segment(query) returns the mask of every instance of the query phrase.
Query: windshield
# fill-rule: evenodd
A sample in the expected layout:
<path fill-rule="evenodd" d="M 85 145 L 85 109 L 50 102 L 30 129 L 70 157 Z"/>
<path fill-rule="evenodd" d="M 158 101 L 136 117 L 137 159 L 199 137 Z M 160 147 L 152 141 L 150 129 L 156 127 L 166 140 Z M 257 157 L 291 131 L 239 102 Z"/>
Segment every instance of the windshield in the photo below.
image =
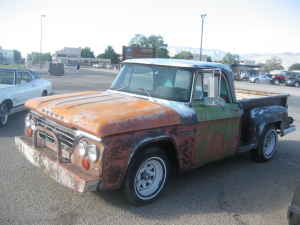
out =
<path fill-rule="evenodd" d="M 14 72 L 12 71 L 0 70 L 0 84 L 5 85 L 13 85 L 14 83 Z"/>
<path fill-rule="evenodd" d="M 125 64 L 120 72 L 112 84 L 111 89 L 116 90 L 123 90 L 121 91 L 142 95 L 160 98 L 177 101 L 189 101 L 190 97 L 190 92 L 192 81 L 192 72 L 191 70 L 173 67 L 169 67 L 140 65 Z"/>

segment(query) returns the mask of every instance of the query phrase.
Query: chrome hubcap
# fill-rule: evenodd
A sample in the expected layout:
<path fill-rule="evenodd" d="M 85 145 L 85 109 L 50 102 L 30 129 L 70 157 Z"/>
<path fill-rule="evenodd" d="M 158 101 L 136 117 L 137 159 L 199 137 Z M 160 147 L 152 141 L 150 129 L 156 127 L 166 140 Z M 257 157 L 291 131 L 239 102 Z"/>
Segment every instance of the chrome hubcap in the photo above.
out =
<path fill-rule="evenodd" d="M 134 188 L 136 193 L 139 198 L 145 200 L 154 198 L 161 190 L 163 187 L 165 183 L 166 177 L 166 167 L 165 163 L 161 158 L 157 157 L 152 157 L 143 162 L 138 171 L 135 178 L 134 184 Z"/>
<path fill-rule="evenodd" d="M 273 154 L 275 150 L 277 141 L 277 135 L 275 130 L 270 130 L 266 135 L 264 142 L 263 149 L 264 147 L 264 153 L 265 157 L 270 158 Z"/>

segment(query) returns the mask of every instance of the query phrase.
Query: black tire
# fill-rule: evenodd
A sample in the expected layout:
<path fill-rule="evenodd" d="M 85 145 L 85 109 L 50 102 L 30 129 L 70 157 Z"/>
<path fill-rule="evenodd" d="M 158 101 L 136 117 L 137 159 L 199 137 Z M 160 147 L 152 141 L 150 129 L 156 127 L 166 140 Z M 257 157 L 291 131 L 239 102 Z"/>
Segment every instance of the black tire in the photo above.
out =
<path fill-rule="evenodd" d="M 280 83 L 281 82 L 277 79 L 275 79 L 274 82 L 275 85 L 279 85 Z"/>
<path fill-rule="evenodd" d="M 300 83 L 299 82 L 295 82 L 294 86 L 298 88 L 300 87 Z"/>
<path fill-rule="evenodd" d="M 253 150 L 251 152 L 253 160 L 254 160 L 258 162 L 264 162 L 268 161 L 273 158 L 273 157 L 277 151 L 278 139 L 278 135 L 276 129 L 271 125 L 272 126 L 267 126 L 264 130 L 260 138 L 259 139 L 258 148 Z M 274 143 L 270 140 L 272 139 L 274 142 Z M 268 140 L 266 139 L 269 138 Z M 268 142 L 270 143 L 265 143 Z"/>
<path fill-rule="evenodd" d="M 132 163 L 129 166 L 127 175 L 125 179 L 124 187 L 124 191 L 127 199 L 130 203 L 134 205 L 139 206 L 151 203 L 158 198 L 165 189 L 169 179 L 170 171 L 170 162 L 167 156 L 160 148 L 152 147 L 135 156 Z M 146 164 L 152 162 L 158 166 L 153 172 L 151 167 Z M 147 187 L 149 191 L 153 190 L 153 193 L 148 195 L 143 195 L 143 191 L 147 191 Z M 153 174 L 147 174 L 146 168 L 150 168 Z M 160 179 L 160 173 L 158 172 L 162 172 L 162 178 Z M 147 183 L 140 184 L 145 181 Z M 158 184 L 157 188 L 155 184 Z M 137 190 L 139 189 L 145 189 L 143 190 Z M 141 186 L 138 188 L 139 184 Z M 140 176 L 140 180 L 138 179 Z M 158 170 L 163 169 L 160 171 Z"/>
<path fill-rule="evenodd" d="M 42 93 L 42 97 L 44 97 L 48 95 L 47 89 L 46 91 L 45 89 Z"/>
<path fill-rule="evenodd" d="M 0 127 L 2 127 L 6 126 L 8 122 L 9 112 L 9 105 L 6 103 L 2 103 L 0 106 Z"/>

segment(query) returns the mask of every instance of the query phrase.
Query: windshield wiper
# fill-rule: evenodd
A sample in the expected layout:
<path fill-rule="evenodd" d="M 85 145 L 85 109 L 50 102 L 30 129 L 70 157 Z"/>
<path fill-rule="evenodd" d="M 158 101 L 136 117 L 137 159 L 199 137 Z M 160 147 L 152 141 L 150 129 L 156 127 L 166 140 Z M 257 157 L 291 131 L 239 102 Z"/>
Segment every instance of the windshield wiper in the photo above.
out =
<path fill-rule="evenodd" d="M 152 99 L 152 97 L 150 93 L 147 89 L 143 88 L 139 88 L 136 90 L 141 90 L 145 92 L 148 96 L 148 97 Z"/>

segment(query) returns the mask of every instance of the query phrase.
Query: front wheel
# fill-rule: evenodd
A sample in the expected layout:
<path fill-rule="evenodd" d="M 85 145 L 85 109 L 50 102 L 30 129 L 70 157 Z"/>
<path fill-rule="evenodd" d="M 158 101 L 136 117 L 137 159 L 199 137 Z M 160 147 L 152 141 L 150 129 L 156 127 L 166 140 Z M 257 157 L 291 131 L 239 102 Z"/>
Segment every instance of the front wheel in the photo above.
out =
<path fill-rule="evenodd" d="M 124 191 L 128 201 L 135 205 L 142 205 L 147 204 L 157 199 L 164 189 L 168 181 L 169 174 L 170 168 L 170 164 L 168 159 L 166 155 L 159 149 L 154 148 L 147 151 L 136 156 L 129 168 L 125 183 Z"/>
<path fill-rule="evenodd" d="M 273 126 L 269 126 L 265 128 L 262 135 L 261 136 L 259 141 L 258 148 L 252 151 L 252 156 L 254 160 L 260 162 L 264 162 L 269 160 L 273 157 L 277 150 L 278 140 L 278 135 L 276 130 Z"/>
<path fill-rule="evenodd" d="M 278 79 L 275 79 L 274 82 L 275 85 L 279 85 L 280 83 Z"/>
<path fill-rule="evenodd" d="M 8 122 L 9 113 L 9 109 L 8 104 L 4 103 L 3 102 L 0 106 L 0 127 L 6 126 Z"/>

